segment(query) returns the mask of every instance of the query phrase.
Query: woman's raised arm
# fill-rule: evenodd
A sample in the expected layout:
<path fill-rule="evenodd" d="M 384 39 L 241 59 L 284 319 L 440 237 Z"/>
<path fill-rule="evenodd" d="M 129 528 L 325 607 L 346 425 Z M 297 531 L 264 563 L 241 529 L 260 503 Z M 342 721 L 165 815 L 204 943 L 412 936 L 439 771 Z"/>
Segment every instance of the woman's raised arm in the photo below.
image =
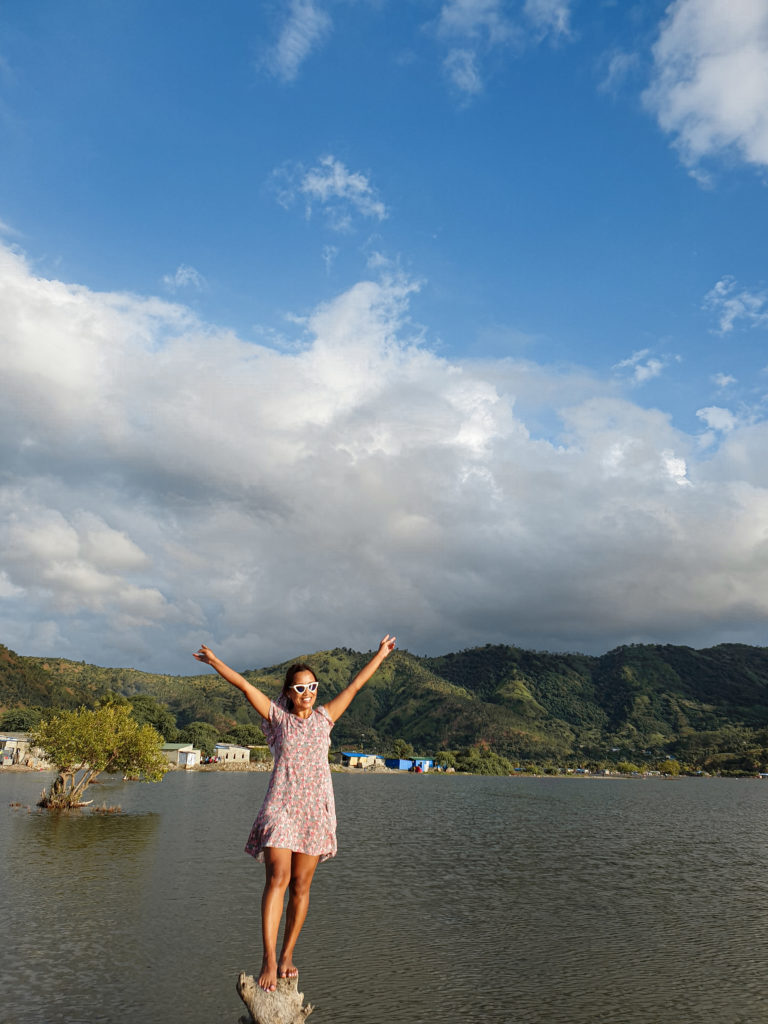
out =
<path fill-rule="evenodd" d="M 395 646 L 396 638 L 387 634 L 381 641 L 377 652 L 374 656 L 354 678 L 344 690 L 324 706 L 334 722 L 342 715 L 356 695 L 369 679 L 373 676 L 387 656 L 391 653 Z"/>
<path fill-rule="evenodd" d="M 268 719 L 270 710 L 270 698 L 250 683 L 241 675 L 222 662 L 206 645 L 201 645 L 200 649 L 193 656 L 199 661 L 209 665 L 225 680 L 241 690 L 251 704 L 264 719 Z"/>

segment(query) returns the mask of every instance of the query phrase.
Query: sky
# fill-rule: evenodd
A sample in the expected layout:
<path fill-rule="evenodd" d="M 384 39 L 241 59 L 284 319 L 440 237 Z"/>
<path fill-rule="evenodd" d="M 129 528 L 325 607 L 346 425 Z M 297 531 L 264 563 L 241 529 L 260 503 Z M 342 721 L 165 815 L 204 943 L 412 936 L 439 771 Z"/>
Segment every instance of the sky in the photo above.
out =
<path fill-rule="evenodd" d="M 487 643 L 598 654 L 624 643 L 765 643 L 768 608 L 768 270 L 768 0 L 603 0 L 163 0 L 6 0 L 0 12 L 0 641 L 17 652 L 181 674 L 197 672 L 191 653 L 204 641 L 236 668 L 259 667 L 337 645 L 369 651 L 387 631 L 414 654 L 438 654 Z"/>

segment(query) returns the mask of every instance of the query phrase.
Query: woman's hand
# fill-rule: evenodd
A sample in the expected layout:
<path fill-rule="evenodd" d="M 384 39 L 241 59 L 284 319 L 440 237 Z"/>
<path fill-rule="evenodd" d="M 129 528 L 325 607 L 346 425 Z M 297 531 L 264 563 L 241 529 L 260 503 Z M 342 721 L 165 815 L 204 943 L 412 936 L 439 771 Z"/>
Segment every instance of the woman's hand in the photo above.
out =
<path fill-rule="evenodd" d="M 204 643 L 197 652 L 193 656 L 199 661 L 209 665 L 212 665 L 215 660 L 217 660 L 215 655 Z"/>
<path fill-rule="evenodd" d="M 385 658 L 394 650 L 396 642 L 396 637 L 387 634 L 381 641 L 379 645 L 378 652 L 380 654 Z"/>
<path fill-rule="evenodd" d="M 376 653 L 364 668 L 360 670 L 349 685 L 328 703 L 324 706 L 334 722 L 344 713 L 354 697 L 365 684 L 376 672 L 384 660 L 395 648 L 396 638 L 387 634 L 381 641 Z"/>

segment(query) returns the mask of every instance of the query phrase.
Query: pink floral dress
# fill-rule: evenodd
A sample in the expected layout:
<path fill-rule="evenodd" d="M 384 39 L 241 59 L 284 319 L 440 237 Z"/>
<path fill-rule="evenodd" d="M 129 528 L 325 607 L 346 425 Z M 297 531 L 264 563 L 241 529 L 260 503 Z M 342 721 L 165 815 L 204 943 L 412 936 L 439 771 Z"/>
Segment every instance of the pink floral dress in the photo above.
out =
<path fill-rule="evenodd" d="M 330 733 L 334 723 L 324 707 L 316 708 L 308 718 L 303 719 L 271 701 L 269 722 L 265 724 L 275 762 L 267 793 L 244 849 L 259 861 L 264 861 L 264 847 L 274 847 L 320 856 L 321 861 L 334 856 L 337 850 L 334 796 L 328 760 Z"/>

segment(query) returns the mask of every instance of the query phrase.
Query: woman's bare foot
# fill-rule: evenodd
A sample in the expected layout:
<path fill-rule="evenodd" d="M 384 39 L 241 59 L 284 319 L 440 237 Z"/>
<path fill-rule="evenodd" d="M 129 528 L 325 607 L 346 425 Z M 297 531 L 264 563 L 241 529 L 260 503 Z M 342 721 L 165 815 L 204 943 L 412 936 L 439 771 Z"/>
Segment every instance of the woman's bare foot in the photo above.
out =
<path fill-rule="evenodd" d="M 278 976 L 281 978 L 293 978 L 298 977 L 299 972 L 294 964 L 291 956 L 281 956 L 278 968 Z"/>
<path fill-rule="evenodd" d="M 274 958 L 269 958 L 265 955 L 262 962 L 262 968 L 257 983 L 264 991 L 275 991 L 277 979 L 277 964 Z"/>

